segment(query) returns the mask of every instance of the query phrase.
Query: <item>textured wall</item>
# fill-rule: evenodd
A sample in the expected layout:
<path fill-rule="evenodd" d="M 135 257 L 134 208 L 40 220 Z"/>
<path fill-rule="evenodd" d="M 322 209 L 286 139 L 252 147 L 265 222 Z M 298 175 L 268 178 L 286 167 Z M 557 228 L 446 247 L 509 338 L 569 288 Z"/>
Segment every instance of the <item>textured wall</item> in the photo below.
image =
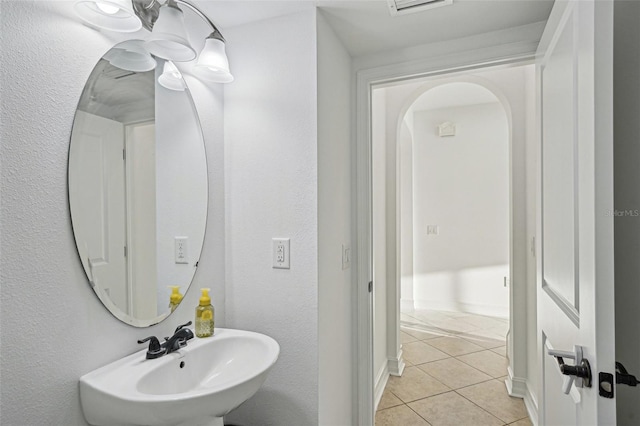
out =
<path fill-rule="evenodd" d="M 136 329 L 120 322 L 104 309 L 90 288 L 77 255 L 71 229 L 67 197 L 67 161 L 69 138 L 75 109 L 85 82 L 96 62 L 111 46 L 129 36 L 103 34 L 80 24 L 72 11 L 72 1 L 3 2 L 1 20 L 2 60 L 1 233 L 1 377 L 2 381 L 0 423 L 4 425 L 85 425 L 78 396 L 78 380 L 81 375 L 139 349 L 136 340 L 151 334 L 166 335 L 180 322 L 192 319 L 198 295 L 196 291 L 189 292 L 174 315 L 162 324 L 149 329 Z M 224 243 L 222 177 L 222 93 L 220 88 L 209 89 L 189 79 L 203 127 L 210 172 L 210 195 L 209 220 L 200 269 L 195 278 L 194 287 L 211 286 L 219 320 L 224 323 Z"/>
<path fill-rule="evenodd" d="M 320 12 L 317 19 L 318 48 L 318 204 L 319 334 L 319 425 L 349 425 L 352 421 L 352 364 L 353 360 L 352 295 L 351 277 L 354 267 L 342 270 L 342 244 L 350 242 L 351 238 L 351 138 L 350 114 L 351 110 L 351 59 L 345 48 Z"/>
<path fill-rule="evenodd" d="M 235 83 L 225 86 L 225 155 L 227 262 L 226 278 L 227 322 L 230 327 L 261 332 L 276 339 L 282 347 L 279 360 L 258 393 L 229 416 L 229 422 L 251 425 L 312 425 L 318 423 L 318 201 L 316 18 L 313 5 L 309 4 L 310 10 L 232 28 L 225 32 L 230 60 L 233 64 Z M 272 241 L 274 237 L 291 238 L 291 270 L 272 269 Z"/>

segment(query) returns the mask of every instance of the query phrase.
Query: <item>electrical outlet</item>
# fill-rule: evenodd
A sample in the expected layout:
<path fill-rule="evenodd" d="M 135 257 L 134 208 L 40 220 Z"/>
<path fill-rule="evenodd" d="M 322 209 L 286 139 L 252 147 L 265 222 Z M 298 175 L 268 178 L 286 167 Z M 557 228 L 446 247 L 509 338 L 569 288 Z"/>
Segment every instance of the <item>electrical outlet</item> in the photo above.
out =
<path fill-rule="evenodd" d="M 426 231 L 427 235 L 439 235 L 439 226 L 437 225 L 427 225 Z"/>
<path fill-rule="evenodd" d="M 272 238 L 273 248 L 273 268 L 280 269 L 290 269 L 290 238 Z"/>
<path fill-rule="evenodd" d="M 348 244 L 342 244 L 342 270 L 345 270 L 351 267 L 351 248 L 350 244 L 346 243 Z"/>
<path fill-rule="evenodd" d="M 188 237 L 175 237 L 175 264 L 189 264 L 188 257 Z"/>

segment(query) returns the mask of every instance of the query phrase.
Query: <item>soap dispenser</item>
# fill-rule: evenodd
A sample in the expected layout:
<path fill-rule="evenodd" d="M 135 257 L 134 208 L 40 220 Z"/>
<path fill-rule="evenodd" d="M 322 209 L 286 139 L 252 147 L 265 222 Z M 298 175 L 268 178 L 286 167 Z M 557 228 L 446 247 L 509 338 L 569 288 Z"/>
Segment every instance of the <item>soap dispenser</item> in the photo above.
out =
<path fill-rule="evenodd" d="M 214 330 L 214 311 L 209 294 L 210 288 L 202 288 L 201 290 L 202 294 L 199 301 L 199 305 L 196 309 L 195 320 L 195 330 L 196 336 L 200 338 L 213 336 Z"/>
<path fill-rule="evenodd" d="M 183 299 L 183 295 L 179 292 L 180 287 L 178 286 L 170 286 L 168 287 L 172 289 L 172 292 L 170 296 L 170 300 L 169 307 L 171 312 L 173 312 L 178 306 L 182 300 Z"/>

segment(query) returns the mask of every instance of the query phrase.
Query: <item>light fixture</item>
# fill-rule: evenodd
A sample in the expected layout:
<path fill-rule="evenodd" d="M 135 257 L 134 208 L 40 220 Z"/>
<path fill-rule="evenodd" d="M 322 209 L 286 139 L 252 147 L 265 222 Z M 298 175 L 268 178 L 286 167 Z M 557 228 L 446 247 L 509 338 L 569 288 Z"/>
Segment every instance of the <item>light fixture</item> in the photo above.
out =
<path fill-rule="evenodd" d="M 178 5 L 188 7 L 209 25 L 212 31 L 205 41 L 204 46 L 200 53 L 195 69 L 202 78 L 211 81 L 225 83 L 233 81 L 225 48 L 225 39 L 217 28 L 205 14 L 187 0 L 76 0 L 75 7 L 80 17 L 98 27 L 120 32 L 135 31 L 143 27 L 152 32 L 143 47 L 154 56 L 167 60 L 179 62 L 190 61 L 198 56 L 195 50 L 190 44 L 184 24 L 184 14 Z M 130 56 L 139 52 L 127 49 L 125 56 Z"/>
<path fill-rule="evenodd" d="M 185 91 L 185 85 L 183 80 L 182 75 L 175 65 L 170 61 L 165 61 L 163 68 L 163 72 L 158 79 L 158 83 L 162 86 L 170 90 L 177 91 Z"/>
<path fill-rule="evenodd" d="M 183 13 L 174 0 L 169 0 L 166 5 L 160 8 L 158 17 L 155 23 L 150 37 L 145 44 L 146 49 L 152 54 L 161 58 L 176 61 L 189 61 L 196 58 L 196 52 L 191 46 L 188 40 L 184 23 L 184 17 Z"/>
<path fill-rule="evenodd" d="M 118 45 L 105 54 L 104 58 L 114 66 L 124 70 L 135 72 L 145 72 L 150 71 L 156 68 L 157 63 L 142 45 L 142 40 L 129 40 Z"/>
<path fill-rule="evenodd" d="M 198 74 L 203 78 L 213 82 L 226 83 L 232 82 L 234 79 L 230 72 L 228 59 L 226 55 L 225 42 L 220 33 L 216 30 L 205 40 L 205 44 L 199 56 L 195 69 Z"/>
<path fill-rule="evenodd" d="M 133 6 L 130 0 L 77 0 L 74 5 L 74 10 L 79 17 L 93 26 L 103 29 L 121 32 L 134 32 L 142 29 L 142 23 L 140 19 L 133 10 Z"/>

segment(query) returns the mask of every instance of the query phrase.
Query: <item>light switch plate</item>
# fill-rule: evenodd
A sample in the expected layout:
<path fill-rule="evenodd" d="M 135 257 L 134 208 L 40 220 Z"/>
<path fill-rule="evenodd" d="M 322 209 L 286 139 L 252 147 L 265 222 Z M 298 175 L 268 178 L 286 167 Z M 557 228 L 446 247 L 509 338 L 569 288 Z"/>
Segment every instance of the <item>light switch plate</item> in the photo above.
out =
<path fill-rule="evenodd" d="M 345 270 L 351 267 L 351 258 L 352 256 L 351 247 L 349 243 L 345 243 L 347 244 L 342 244 L 342 270 Z"/>

